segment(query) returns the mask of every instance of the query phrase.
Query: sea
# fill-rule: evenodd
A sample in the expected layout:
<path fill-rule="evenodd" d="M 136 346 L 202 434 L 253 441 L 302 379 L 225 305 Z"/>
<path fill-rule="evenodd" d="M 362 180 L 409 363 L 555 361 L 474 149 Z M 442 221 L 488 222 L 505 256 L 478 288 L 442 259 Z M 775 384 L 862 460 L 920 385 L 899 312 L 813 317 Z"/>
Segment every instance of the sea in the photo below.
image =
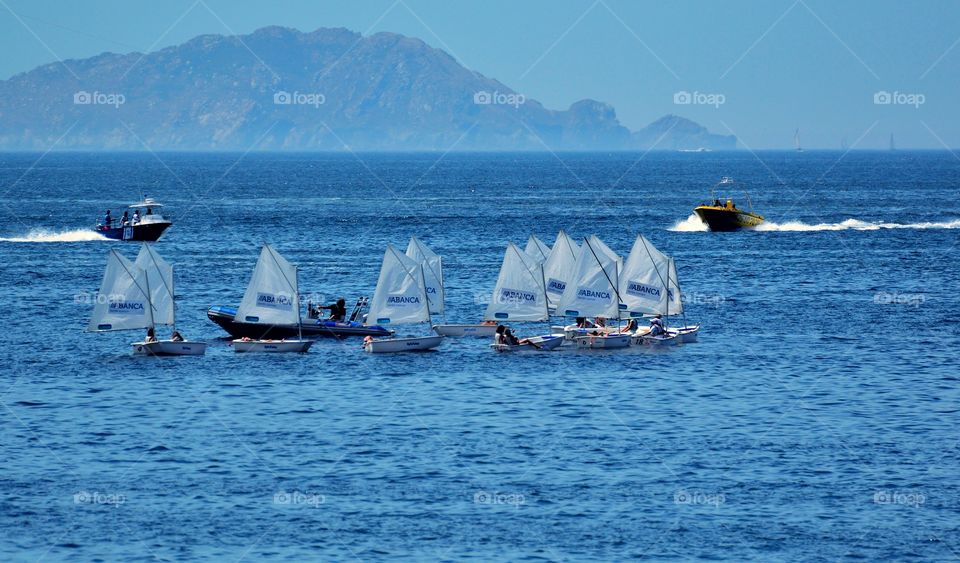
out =
<path fill-rule="evenodd" d="M 0 153 L 0 560 L 593 561 L 652 560 L 804 561 L 953 560 L 960 556 L 960 378 L 960 156 L 947 151 L 850 152 L 809 150 L 693 153 Z M 593 233 L 624 257 L 639 232 L 676 260 L 688 323 L 701 323 L 699 342 L 661 349 L 587 350 L 500 354 L 484 338 L 447 339 L 435 353 L 368 355 L 358 339 L 322 339 L 305 355 L 235 354 L 225 332 L 205 317 L 209 306 L 239 304 L 263 242 L 299 266 L 301 294 L 314 303 L 372 295 L 385 249 L 416 236 L 443 257 L 447 323 L 480 321 L 508 241 L 524 246 L 532 233 L 550 245 L 561 228 L 579 241 Z M 153 248 L 176 268 L 177 329 L 210 345 L 205 357 L 133 357 L 129 346 L 142 333 L 85 333 L 110 250 L 134 259 L 140 244 L 104 240 L 90 230 L 107 208 L 115 216 L 145 195 L 161 202 L 174 225 Z M 761 229 L 733 233 L 709 233 L 691 212 L 725 175 L 738 183 L 715 192 L 767 217 Z M 547 325 L 517 325 L 519 335 L 543 332 Z M 425 335 L 428 326 L 409 326 L 397 332 Z"/>

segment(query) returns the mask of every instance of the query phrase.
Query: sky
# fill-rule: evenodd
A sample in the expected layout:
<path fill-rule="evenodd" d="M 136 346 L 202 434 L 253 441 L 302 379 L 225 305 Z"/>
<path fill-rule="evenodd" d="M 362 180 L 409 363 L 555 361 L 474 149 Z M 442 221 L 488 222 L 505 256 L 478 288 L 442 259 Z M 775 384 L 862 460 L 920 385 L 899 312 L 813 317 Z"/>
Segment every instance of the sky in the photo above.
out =
<path fill-rule="evenodd" d="M 416 37 L 451 54 L 465 66 L 496 79 L 552 109 L 564 109 L 585 97 L 612 104 L 624 126 L 636 130 L 669 112 L 693 119 L 716 133 L 736 135 L 742 146 L 753 149 L 792 148 L 796 129 L 804 148 L 886 148 L 893 134 L 898 148 L 960 148 L 960 0 L 889 1 L 781 0 L 677 0 L 669 2 L 632 0 L 273 0 L 166 0 L 157 3 L 144 0 L 0 0 L 0 80 L 59 59 L 84 58 L 104 52 L 152 51 L 184 42 L 200 34 L 244 34 L 271 24 L 311 31 L 320 27 L 343 27 L 366 34 L 388 31 Z"/>

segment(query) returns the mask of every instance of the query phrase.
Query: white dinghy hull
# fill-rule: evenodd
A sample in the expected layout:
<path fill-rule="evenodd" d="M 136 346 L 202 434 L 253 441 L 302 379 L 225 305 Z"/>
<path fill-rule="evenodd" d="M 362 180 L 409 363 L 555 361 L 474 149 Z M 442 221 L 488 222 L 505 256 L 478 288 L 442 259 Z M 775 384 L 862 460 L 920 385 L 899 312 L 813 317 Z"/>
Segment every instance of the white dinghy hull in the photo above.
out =
<path fill-rule="evenodd" d="M 559 334 L 553 334 L 549 335 L 527 338 L 528 342 L 519 345 L 499 344 L 495 343 L 490 345 L 492 349 L 501 352 L 528 351 L 550 351 L 558 348 L 564 343 L 564 336 Z"/>
<path fill-rule="evenodd" d="M 497 324 L 443 324 L 441 325 L 436 325 L 432 328 L 436 333 L 442 336 L 459 337 L 491 337 L 496 333 Z"/>
<path fill-rule="evenodd" d="M 437 348 L 442 342 L 444 336 L 439 335 L 435 336 L 415 337 L 407 337 L 383 339 L 375 339 L 369 340 L 364 343 L 364 348 L 367 352 L 376 353 L 395 353 L 415 351 L 425 351 Z"/>
<path fill-rule="evenodd" d="M 680 337 L 682 343 L 688 343 L 697 342 L 700 325 L 690 325 L 682 327 L 673 328 L 669 328 L 668 332 L 672 333 L 676 332 Z"/>
<path fill-rule="evenodd" d="M 655 336 L 646 335 L 634 336 L 632 339 L 634 345 L 659 346 L 673 346 L 683 342 L 683 338 L 680 334 L 674 333 L 668 333 Z"/>
<path fill-rule="evenodd" d="M 181 341 L 163 340 L 148 343 L 144 342 L 137 342 L 130 344 L 133 350 L 133 354 L 137 356 L 195 356 L 204 355 L 208 344 L 199 342 Z"/>
<path fill-rule="evenodd" d="M 313 340 L 248 340 L 238 339 L 232 341 L 235 352 L 240 353 L 303 353 L 307 352 L 314 342 Z"/>
<path fill-rule="evenodd" d="M 573 339 L 578 348 L 601 349 L 615 349 L 628 347 L 631 343 L 631 336 L 627 334 L 617 335 L 578 336 Z"/>

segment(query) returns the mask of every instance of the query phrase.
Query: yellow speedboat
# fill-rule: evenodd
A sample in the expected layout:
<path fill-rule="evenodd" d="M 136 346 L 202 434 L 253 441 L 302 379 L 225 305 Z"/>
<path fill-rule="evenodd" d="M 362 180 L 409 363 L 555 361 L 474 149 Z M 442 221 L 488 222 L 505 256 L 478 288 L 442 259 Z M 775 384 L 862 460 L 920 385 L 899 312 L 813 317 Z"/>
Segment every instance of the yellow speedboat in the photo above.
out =
<path fill-rule="evenodd" d="M 764 222 L 764 217 L 755 213 L 737 208 L 732 199 L 727 199 L 724 204 L 714 196 L 713 204 L 697 206 L 694 211 L 701 220 L 708 226 L 711 231 L 734 231 L 744 228 L 753 228 Z M 730 177 L 725 177 L 717 184 L 728 188 L 735 183 Z"/>

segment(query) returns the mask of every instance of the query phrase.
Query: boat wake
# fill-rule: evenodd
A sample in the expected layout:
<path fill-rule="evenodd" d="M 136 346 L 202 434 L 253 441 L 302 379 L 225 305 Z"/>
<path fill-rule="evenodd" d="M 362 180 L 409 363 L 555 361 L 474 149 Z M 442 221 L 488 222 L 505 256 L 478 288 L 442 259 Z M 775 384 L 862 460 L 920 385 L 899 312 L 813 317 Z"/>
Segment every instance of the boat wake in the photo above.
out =
<path fill-rule="evenodd" d="M 81 242 L 94 241 L 104 241 L 108 239 L 89 229 L 79 229 L 66 231 L 56 232 L 44 229 L 34 229 L 24 236 L 6 237 L 0 237 L 0 242 L 31 243 Z"/>
<path fill-rule="evenodd" d="M 756 227 L 757 231 L 804 232 L 823 231 L 840 231 L 847 230 L 870 231 L 885 229 L 955 229 L 960 228 L 960 219 L 948 222 L 929 222 L 904 224 L 883 222 L 869 222 L 851 218 L 838 223 L 827 223 L 809 224 L 798 221 L 790 221 L 782 223 L 766 222 Z"/>
<path fill-rule="evenodd" d="M 824 223 L 810 224 L 799 221 L 789 221 L 781 223 L 767 221 L 753 229 L 757 231 L 780 232 L 807 232 L 852 230 L 865 231 L 872 231 L 886 229 L 960 229 L 960 220 L 944 222 L 901 223 L 871 222 L 851 218 L 837 223 Z M 674 232 L 701 232 L 708 231 L 707 227 L 694 213 L 688 217 L 674 224 L 668 230 Z"/>
<path fill-rule="evenodd" d="M 708 227 L 695 213 L 691 213 L 686 219 L 679 221 L 669 228 L 668 230 L 674 232 L 704 232 L 708 231 Z"/>

